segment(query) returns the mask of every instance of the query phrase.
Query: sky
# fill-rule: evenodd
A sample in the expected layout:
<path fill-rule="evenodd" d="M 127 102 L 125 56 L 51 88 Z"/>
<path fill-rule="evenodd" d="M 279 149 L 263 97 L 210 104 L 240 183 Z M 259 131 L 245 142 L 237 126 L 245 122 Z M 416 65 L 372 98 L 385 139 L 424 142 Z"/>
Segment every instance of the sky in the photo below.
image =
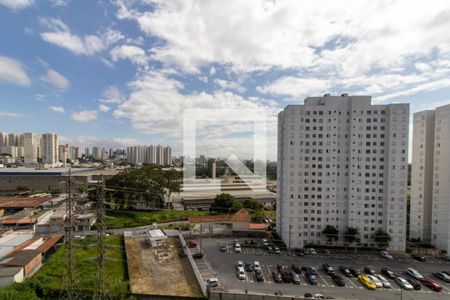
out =
<path fill-rule="evenodd" d="M 423 1 L 375 1 L 353 0 L 340 1 L 188 0 L 41 0 L 0 0 L 0 132 L 57 132 L 62 142 L 82 146 L 125 147 L 129 145 L 161 144 L 172 145 L 176 155 L 182 155 L 183 112 L 189 108 L 250 110 L 267 120 L 267 151 L 269 160 L 276 159 L 276 116 L 287 104 L 302 104 L 305 97 L 332 94 L 371 95 L 373 103 L 411 103 L 411 113 L 450 103 L 450 4 L 449 0 Z M 197 152 L 216 157 L 226 157 L 235 152 L 241 157 L 252 157 L 253 145 L 251 122 L 225 121 L 214 122 L 203 121 L 200 113 L 197 131 Z"/>

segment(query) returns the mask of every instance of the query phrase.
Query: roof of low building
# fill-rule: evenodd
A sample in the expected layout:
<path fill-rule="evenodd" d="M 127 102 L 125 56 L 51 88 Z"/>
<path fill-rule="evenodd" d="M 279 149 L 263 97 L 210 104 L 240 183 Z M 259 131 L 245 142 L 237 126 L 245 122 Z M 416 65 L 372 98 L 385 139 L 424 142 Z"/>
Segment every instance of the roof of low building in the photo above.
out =
<path fill-rule="evenodd" d="M 151 238 L 159 238 L 164 237 L 166 236 L 162 230 L 158 229 L 151 229 L 153 230 L 148 230 L 148 233 Z"/>
<path fill-rule="evenodd" d="M 21 251 L 16 251 L 12 253 L 7 256 L 1 261 L 0 260 L 0 265 L 11 266 L 25 266 L 31 261 L 39 255 L 41 255 L 40 251 L 34 250 L 19 250 Z"/>
<path fill-rule="evenodd" d="M 240 209 L 240 210 L 233 214 L 212 215 L 206 216 L 201 216 L 191 217 L 188 219 L 190 224 L 191 223 L 207 223 L 228 222 L 249 222 L 251 221 L 251 217 L 249 211 L 246 209 Z"/>
<path fill-rule="evenodd" d="M 0 176 L 11 176 L 15 175 L 24 176 L 67 176 L 69 173 L 69 169 L 72 175 L 88 172 L 97 171 L 93 168 L 52 168 L 42 169 L 30 168 L 21 167 L 17 168 L 0 168 Z"/>
<path fill-rule="evenodd" d="M 53 199 L 53 197 L 0 197 L 0 208 L 32 208 L 41 205 L 46 202 Z"/>
<path fill-rule="evenodd" d="M 249 229 L 252 230 L 266 230 L 267 228 L 266 224 L 262 223 L 250 223 L 249 225 Z"/>
<path fill-rule="evenodd" d="M 39 246 L 36 250 L 37 251 L 41 253 L 45 253 L 46 252 L 53 246 L 61 240 L 64 235 L 63 233 L 58 233 L 60 234 L 57 234 L 44 241 L 44 243 Z"/>
<path fill-rule="evenodd" d="M 0 277 L 7 277 L 14 276 L 18 273 L 22 271 L 23 268 L 21 267 L 1 267 L 0 270 Z"/>

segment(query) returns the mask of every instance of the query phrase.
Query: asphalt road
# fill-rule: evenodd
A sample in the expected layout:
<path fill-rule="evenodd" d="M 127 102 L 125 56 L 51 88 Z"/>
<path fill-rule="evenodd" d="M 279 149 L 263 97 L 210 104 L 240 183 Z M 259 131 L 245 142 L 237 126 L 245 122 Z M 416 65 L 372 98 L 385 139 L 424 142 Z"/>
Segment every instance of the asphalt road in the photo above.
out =
<path fill-rule="evenodd" d="M 381 300 L 402 299 L 406 300 L 421 299 L 433 300 L 438 299 L 450 299 L 450 284 L 437 280 L 444 288 L 443 292 L 439 293 L 433 291 L 424 286 L 421 291 L 404 291 L 391 279 L 392 289 L 378 289 L 374 291 L 367 290 L 356 278 L 347 278 L 343 276 L 346 283 L 346 287 L 337 287 L 328 275 L 321 270 L 322 263 L 328 263 L 336 269 L 341 265 L 361 269 L 365 266 L 371 266 L 378 270 L 385 266 L 394 272 L 403 273 L 409 267 L 415 268 L 425 276 L 431 278 L 431 273 L 445 270 L 450 271 L 450 263 L 437 258 L 430 259 L 426 262 L 418 262 L 409 257 L 397 257 L 392 260 L 387 260 L 376 254 L 357 254 L 347 255 L 337 254 L 329 256 L 322 255 L 298 257 L 290 256 L 285 253 L 281 255 L 269 255 L 263 250 L 256 248 L 243 248 L 243 253 L 235 254 L 232 245 L 232 239 L 223 239 L 207 238 L 202 241 L 203 249 L 207 262 L 211 269 L 207 276 L 214 275 L 219 279 L 221 291 L 250 292 L 273 294 L 279 291 L 288 296 L 302 296 L 305 292 L 318 293 L 336 298 L 355 299 L 370 299 Z M 277 264 L 288 266 L 294 263 L 301 266 L 313 266 L 317 268 L 319 273 L 317 286 L 311 286 L 307 282 L 302 274 L 300 285 L 288 284 L 277 284 L 272 281 L 271 272 L 276 269 Z M 235 265 L 238 260 L 249 262 L 259 261 L 262 266 L 265 282 L 255 282 L 253 273 L 247 273 L 246 281 L 237 279 Z M 229 246 L 226 253 L 220 252 L 219 247 L 221 241 L 227 242 Z M 199 264 L 205 263 L 199 260 Z M 402 277 L 408 278 L 406 274 Z"/>

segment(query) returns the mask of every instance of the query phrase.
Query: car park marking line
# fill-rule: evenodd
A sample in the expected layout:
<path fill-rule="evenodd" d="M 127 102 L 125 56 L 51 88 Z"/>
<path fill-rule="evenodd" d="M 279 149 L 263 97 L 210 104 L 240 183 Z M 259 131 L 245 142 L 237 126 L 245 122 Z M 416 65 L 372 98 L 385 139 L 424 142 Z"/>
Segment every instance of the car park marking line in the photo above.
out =
<path fill-rule="evenodd" d="M 327 287 L 329 287 L 328 283 L 326 281 L 322 275 L 321 275 L 319 271 L 317 273 L 319 277 L 323 280 Z"/>

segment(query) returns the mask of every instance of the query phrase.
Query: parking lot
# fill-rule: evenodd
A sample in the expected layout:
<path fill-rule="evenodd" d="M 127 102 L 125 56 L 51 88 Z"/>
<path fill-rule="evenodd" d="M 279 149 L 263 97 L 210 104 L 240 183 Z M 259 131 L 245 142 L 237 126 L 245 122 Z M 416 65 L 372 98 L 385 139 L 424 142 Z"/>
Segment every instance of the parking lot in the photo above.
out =
<path fill-rule="evenodd" d="M 280 255 L 270 255 L 265 248 L 255 246 L 245 247 L 244 239 L 239 239 L 242 246 L 242 253 L 235 253 L 233 245 L 233 239 L 219 239 L 209 238 L 202 241 L 203 249 L 205 253 L 204 261 L 207 261 L 212 273 L 219 279 L 220 290 L 238 292 L 251 292 L 272 294 L 279 293 L 289 296 L 300 296 L 307 292 L 318 293 L 336 298 L 359 299 L 378 299 L 382 300 L 395 299 L 444 299 L 450 299 L 450 283 L 446 283 L 438 279 L 433 278 L 431 272 L 450 271 L 450 263 L 438 258 L 428 258 L 426 262 L 418 262 L 407 256 L 394 258 L 394 260 L 388 260 L 376 254 L 356 254 L 332 253 L 328 255 L 318 254 L 299 257 L 285 251 L 281 251 Z M 400 289 L 394 280 L 388 279 L 392 287 L 391 289 L 382 288 L 372 291 L 367 289 L 354 277 L 344 277 L 337 268 L 342 265 L 350 268 L 361 269 L 366 266 L 370 266 L 379 271 L 382 267 L 386 267 L 405 278 L 409 278 L 404 272 L 409 268 L 415 268 L 425 276 L 433 279 L 443 286 L 443 291 L 438 293 L 424 286 L 419 291 L 407 291 Z M 308 283 L 302 271 L 300 278 L 300 284 L 296 285 L 292 283 L 274 283 L 272 276 L 272 271 L 276 271 L 277 265 L 287 266 L 288 270 L 293 263 L 299 266 L 310 266 L 317 269 L 317 285 L 313 286 Z M 236 264 L 238 260 L 251 263 L 259 260 L 263 272 L 264 282 L 257 282 L 253 272 L 246 272 L 246 280 L 239 280 L 236 275 Z M 345 287 L 338 287 L 331 278 L 322 269 L 322 263 L 328 263 L 336 269 L 336 273 L 342 276 L 345 282 Z M 226 243 L 227 247 L 225 252 L 220 251 L 220 243 Z"/>

